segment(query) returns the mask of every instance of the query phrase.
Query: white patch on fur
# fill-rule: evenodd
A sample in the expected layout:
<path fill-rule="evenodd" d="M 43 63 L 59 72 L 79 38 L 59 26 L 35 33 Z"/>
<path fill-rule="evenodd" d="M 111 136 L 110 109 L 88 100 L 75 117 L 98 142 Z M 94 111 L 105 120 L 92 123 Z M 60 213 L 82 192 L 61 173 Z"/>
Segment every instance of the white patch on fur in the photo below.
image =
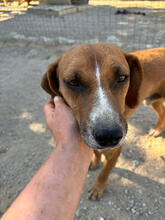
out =
<path fill-rule="evenodd" d="M 101 86 L 100 73 L 99 68 L 96 60 L 96 75 L 98 83 L 98 87 L 102 87 Z"/>
<path fill-rule="evenodd" d="M 163 102 L 163 106 L 165 107 L 165 102 Z"/>
<path fill-rule="evenodd" d="M 96 60 L 96 71 L 97 85 L 96 94 L 95 98 L 96 96 L 96 101 L 93 108 L 91 113 L 90 116 L 90 120 L 94 122 L 98 118 L 105 118 L 108 113 L 109 117 L 111 113 L 112 116 L 113 111 L 114 111 L 111 104 L 110 103 L 107 96 L 106 95 L 101 86 L 101 85 L 100 73 L 99 68 Z"/>

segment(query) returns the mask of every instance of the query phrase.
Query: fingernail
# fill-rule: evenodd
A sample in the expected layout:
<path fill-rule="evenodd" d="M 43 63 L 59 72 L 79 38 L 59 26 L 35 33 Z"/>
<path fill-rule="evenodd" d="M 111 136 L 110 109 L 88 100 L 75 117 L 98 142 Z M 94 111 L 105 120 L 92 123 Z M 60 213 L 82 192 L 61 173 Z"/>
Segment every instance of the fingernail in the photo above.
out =
<path fill-rule="evenodd" d="M 61 98 L 59 96 L 55 96 L 54 99 L 54 103 L 59 101 Z"/>

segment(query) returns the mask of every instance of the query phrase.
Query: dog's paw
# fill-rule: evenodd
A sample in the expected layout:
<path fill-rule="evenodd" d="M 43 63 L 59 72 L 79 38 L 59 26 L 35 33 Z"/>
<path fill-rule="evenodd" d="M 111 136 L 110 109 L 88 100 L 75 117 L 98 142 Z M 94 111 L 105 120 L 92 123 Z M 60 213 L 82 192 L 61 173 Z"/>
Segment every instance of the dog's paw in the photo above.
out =
<path fill-rule="evenodd" d="M 95 183 L 88 192 L 88 199 L 95 200 L 100 200 L 102 196 L 104 191 L 104 187 L 100 186 L 99 184 Z"/>
<path fill-rule="evenodd" d="M 148 135 L 151 136 L 156 137 L 162 132 L 156 129 L 150 129 Z"/>
<path fill-rule="evenodd" d="M 95 171 L 98 167 L 99 169 L 100 162 L 95 160 L 96 161 L 91 161 L 89 168 L 89 170 Z"/>

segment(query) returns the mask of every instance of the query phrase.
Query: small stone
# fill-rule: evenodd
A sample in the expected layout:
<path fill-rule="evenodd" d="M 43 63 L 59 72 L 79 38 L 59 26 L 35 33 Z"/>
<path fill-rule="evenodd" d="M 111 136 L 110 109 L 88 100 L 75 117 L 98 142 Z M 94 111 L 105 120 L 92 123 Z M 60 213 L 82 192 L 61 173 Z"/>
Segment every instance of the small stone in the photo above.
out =
<path fill-rule="evenodd" d="M 149 217 L 148 213 L 144 213 L 145 216 L 148 220 L 149 218 Z"/>
<path fill-rule="evenodd" d="M 31 49 L 27 54 L 27 57 L 30 58 L 36 56 L 38 53 L 39 52 L 35 49 Z"/>
<path fill-rule="evenodd" d="M 158 202 L 161 206 L 162 203 L 160 199 L 160 197 Z"/>
<path fill-rule="evenodd" d="M 147 44 L 146 46 L 148 49 L 153 48 L 153 45 L 151 44 Z"/>
<path fill-rule="evenodd" d="M 116 41 L 117 39 L 118 38 L 114 35 L 110 35 L 112 36 L 108 36 L 107 39 L 109 41 Z"/>
<path fill-rule="evenodd" d="M 134 200 L 131 200 L 130 203 L 133 204 L 134 202 Z"/>
<path fill-rule="evenodd" d="M 86 216 L 87 212 L 87 208 L 85 207 L 79 210 L 79 216 Z"/>
<path fill-rule="evenodd" d="M 136 212 L 136 215 L 139 215 L 139 212 Z"/>
<path fill-rule="evenodd" d="M 8 132 L 8 136 L 12 137 L 16 135 L 12 132 Z"/>
<path fill-rule="evenodd" d="M 139 161 L 138 160 L 134 160 L 134 165 L 137 166 L 139 165 Z"/>
<path fill-rule="evenodd" d="M 34 156 L 37 154 L 34 152 L 33 151 L 31 155 Z"/>
<path fill-rule="evenodd" d="M 12 194 L 10 192 L 8 195 L 8 199 L 11 199 L 12 198 Z"/>
<path fill-rule="evenodd" d="M 18 179 L 17 184 L 20 184 L 21 182 L 21 180 L 19 180 Z"/>
<path fill-rule="evenodd" d="M 8 148 L 6 148 L 2 147 L 1 149 L 0 147 L 0 154 L 5 153 L 8 151 Z"/>
<path fill-rule="evenodd" d="M 29 162 L 27 161 L 24 162 L 24 167 L 29 167 Z"/>
<path fill-rule="evenodd" d="M 75 214 L 77 216 L 79 216 L 79 209 L 78 209 Z"/>
<path fill-rule="evenodd" d="M 136 211 L 134 208 L 133 209 L 132 207 L 131 211 L 134 215 Z"/>
<path fill-rule="evenodd" d="M 144 182 L 148 184 L 148 180 L 146 178 Z"/>
<path fill-rule="evenodd" d="M 152 215 L 153 214 L 151 210 L 149 210 L 148 213 L 150 215 Z"/>
<path fill-rule="evenodd" d="M 80 200 L 80 204 L 84 203 L 83 202 L 83 200 Z"/>

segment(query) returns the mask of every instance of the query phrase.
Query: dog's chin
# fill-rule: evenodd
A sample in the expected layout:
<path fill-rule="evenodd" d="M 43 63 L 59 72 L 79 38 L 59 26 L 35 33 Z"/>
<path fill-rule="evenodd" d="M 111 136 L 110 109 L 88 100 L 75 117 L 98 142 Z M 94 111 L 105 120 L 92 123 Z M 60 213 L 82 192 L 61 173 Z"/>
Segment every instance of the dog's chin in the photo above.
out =
<path fill-rule="evenodd" d="M 87 146 L 96 150 L 100 148 L 101 149 L 99 145 L 97 143 L 96 144 L 94 140 L 89 140 L 88 136 L 84 135 L 81 135 L 82 138 L 84 142 Z"/>

